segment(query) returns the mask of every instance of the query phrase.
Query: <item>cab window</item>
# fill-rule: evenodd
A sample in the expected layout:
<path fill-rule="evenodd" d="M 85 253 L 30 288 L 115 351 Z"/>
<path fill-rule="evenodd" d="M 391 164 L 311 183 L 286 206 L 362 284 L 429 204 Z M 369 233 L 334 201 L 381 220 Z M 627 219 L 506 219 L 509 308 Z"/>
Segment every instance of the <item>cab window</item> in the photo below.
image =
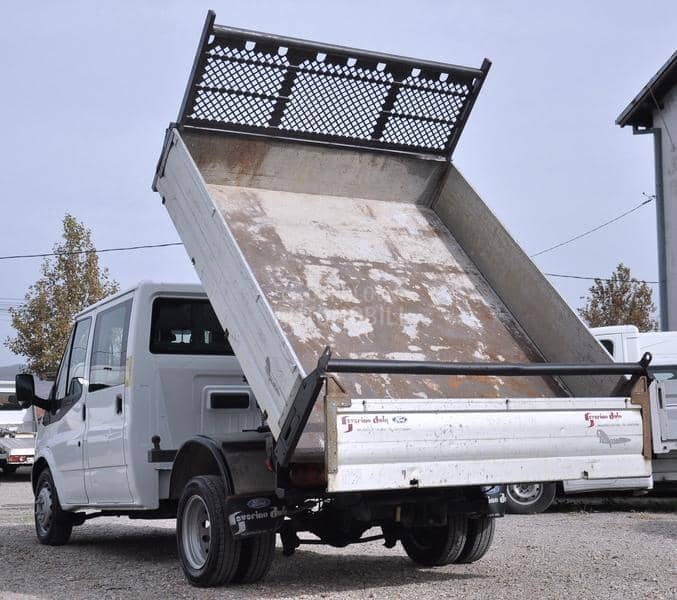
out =
<path fill-rule="evenodd" d="M 58 409 L 53 413 L 46 413 L 43 417 L 43 424 L 47 425 L 58 420 L 71 409 L 74 404 L 80 399 L 83 390 L 82 379 L 85 374 L 84 365 L 91 324 L 91 318 L 86 318 L 76 323 L 62 360 L 55 385 L 53 394 L 54 399 L 59 400 Z"/>
<path fill-rule="evenodd" d="M 201 299 L 159 298 L 153 304 L 151 326 L 150 351 L 155 354 L 225 355 L 233 355 L 234 353 L 209 301 Z"/>
<path fill-rule="evenodd" d="M 613 358 L 614 355 L 614 344 L 612 340 L 608 339 L 604 339 L 600 340 L 601 345 L 602 345 Z"/>
<path fill-rule="evenodd" d="M 68 395 L 71 391 L 74 380 L 84 378 L 85 374 L 85 364 L 86 352 L 90 329 L 91 321 L 89 317 L 76 323 L 67 346 L 60 366 L 55 384 L 55 399 L 61 399 Z"/>
<path fill-rule="evenodd" d="M 90 364 L 89 385 L 89 392 L 91 392 L 123 384 L 125 377 L 126 351 L 132 302 L 130 299 L 100 313 L 96 317 Z"/>
<path fill-rule="evenodd" d="M 54 398 L 59 399 L 63 398 L 65 396 L 68 367 L 68 359 L 70 355 L 71 343 L 72 345 L 73 332 L 71 332 L 68 343 L 64 352 L 59 368 L 56 380 L 54 386 Z"/>

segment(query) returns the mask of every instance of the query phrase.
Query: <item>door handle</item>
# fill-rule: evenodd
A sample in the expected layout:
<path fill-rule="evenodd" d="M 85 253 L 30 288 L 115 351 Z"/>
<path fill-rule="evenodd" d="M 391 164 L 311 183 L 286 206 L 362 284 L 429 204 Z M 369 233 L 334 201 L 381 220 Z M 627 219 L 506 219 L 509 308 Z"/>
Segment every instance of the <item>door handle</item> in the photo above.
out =
<path fill-rule="evenodd" d="M 118 414 L 122 414 L 122 407 L 123 397 L 121 393 L 120 393 L 116 395 L 116 413 Z"/>
<path fill-rule="evenodd" d="M 86 405 L 83 401 L 82 408 L 82 420 L 85 421 L 86 419 Z"/>

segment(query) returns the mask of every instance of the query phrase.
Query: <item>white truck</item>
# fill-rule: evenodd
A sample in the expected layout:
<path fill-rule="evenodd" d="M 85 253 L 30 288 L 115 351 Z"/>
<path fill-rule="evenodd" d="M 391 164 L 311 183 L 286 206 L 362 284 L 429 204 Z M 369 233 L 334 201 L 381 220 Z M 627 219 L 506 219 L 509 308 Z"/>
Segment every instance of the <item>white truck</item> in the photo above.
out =
<path fill-rule="evenodd" d="M 656 488 L 660 490 L 677 487 L 677 332 L 640 332 L 633 324 L 590 328 L 591 333 L 617 362 L 630 362 L 639 360 L 648 351 L 652 357 L 649 370 L 653 380 L 650 386 L 653 454 L 652 459 L 652 472 L 651 476 L 601 480 L 577 479 L 558 482 L 526 482 L 507 486 L 507 512 L 527 514 L 545 511 L 559 494 L 569 494 L 631 491 L 642 492 Z"/>
<path fill-rule="evenodd" d="M 648 476 L 651 456 L 646 361 L 614 364 L 449 160 L 489 68 L 458 67 L 217 26 L 209 12 L 178 120 L 168 129 L 154 182 L 205 287 L 145 283 L 91 307 L 77 317 L 52 394 L 46 399 L 36 398 L 31 376 L 17 376 L 18 399 L 48 410 L 40 425 L 33 479 L 37 536 L 43 544 L 65 544 L 73 527 L 100 515 L 127 515 L 133 518 L 176 517 L 180 561 L 187 579 L 197 587 L 256 581 L 268 572 L 278 531 L 285 556 L 303 543 L 345 545 L 381 538 L 389 548 L 400 542 L 415 563 L 431 566 L 478 561 L 488 549 L 505 500 L 502 483 Z M 591 427 L 589 414 L 601 415 Z"/>
<path fill-rule="evenodd" d="M 20 467 L 29 467 L 33 464 L 35 443 L 35 426 L 33 416 L 33 410 L 23 408 L 17 403 L 14 381 L 0 381 L 0 468 L 5 475 L 11 475 Z"/>
<path fill-rule="evenodd" d="M 626 362 L 637 361 L 646 352 L 650 352 L 652 356 L 651 365 L 677 365 L 677 331 L 658 331 L 640 332 L 635 325 L 618 325 L 592 328 L 591 332 L 616 362 Z"/>

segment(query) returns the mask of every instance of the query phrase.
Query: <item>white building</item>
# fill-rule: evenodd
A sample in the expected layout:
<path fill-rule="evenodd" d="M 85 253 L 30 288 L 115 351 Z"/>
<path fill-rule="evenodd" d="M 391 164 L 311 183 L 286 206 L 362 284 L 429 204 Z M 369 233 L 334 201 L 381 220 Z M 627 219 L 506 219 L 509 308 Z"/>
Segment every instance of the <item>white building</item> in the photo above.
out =
<path fill-rule="evenodd" d="M 658 245 L 660 322 L 662 330 L 677 330 L 677 52 L 675 52 L 623 111 L 615 122 L 621 127 L 631 125 L 635 134 L 653 134 L 654 140 Z"/>

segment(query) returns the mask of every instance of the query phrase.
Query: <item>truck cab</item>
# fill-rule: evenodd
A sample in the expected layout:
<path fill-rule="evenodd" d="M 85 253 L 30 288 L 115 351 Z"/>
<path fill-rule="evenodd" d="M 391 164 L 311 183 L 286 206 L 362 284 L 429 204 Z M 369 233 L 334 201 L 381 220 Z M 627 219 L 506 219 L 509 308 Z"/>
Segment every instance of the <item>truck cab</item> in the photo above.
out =
<path fill-rule="evenodd" d="M 104 508 L 155 510 L 169 497 L 171 468 L 177 451 L 188 439 L 199 435 L 215 437 L 224 442 L 255 442 L 263 437 L 255 431 L 261 424 L 261 415 L 235 356 L 206 296 L 199 285 L 161 284 L 146 282 L 96 304 L 76 317 L 49 400 L 53 405 L 40 420 L 35 471 L 50 467 L 63 509 Z"/>

